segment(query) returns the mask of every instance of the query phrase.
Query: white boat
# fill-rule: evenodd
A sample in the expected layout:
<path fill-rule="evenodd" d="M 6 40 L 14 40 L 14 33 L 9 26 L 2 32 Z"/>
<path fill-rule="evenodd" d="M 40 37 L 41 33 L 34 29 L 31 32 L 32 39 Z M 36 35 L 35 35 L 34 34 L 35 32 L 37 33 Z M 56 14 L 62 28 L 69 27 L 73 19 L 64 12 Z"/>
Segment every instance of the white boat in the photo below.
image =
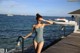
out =
<path fill-rule="evenodd" d="M 75 25 L 77 23 L 74 21 L 70 21 L 64 18 L 57 18 L 59 19 L 55 19 L 54 23 L 55 21 L 55 24 L 59 24 L 68 25 Z"/>
<path fill-rule="evenodd" d="M 56 19 L 55 20 L 55 21 L 60 22 L 68 22 L 68 20 L 64 18 L 58 18 Z"/>
<path fill-rule="evenodd" d="M 13 14 L 7 14 L 7 16 L 13 16 Z"/>

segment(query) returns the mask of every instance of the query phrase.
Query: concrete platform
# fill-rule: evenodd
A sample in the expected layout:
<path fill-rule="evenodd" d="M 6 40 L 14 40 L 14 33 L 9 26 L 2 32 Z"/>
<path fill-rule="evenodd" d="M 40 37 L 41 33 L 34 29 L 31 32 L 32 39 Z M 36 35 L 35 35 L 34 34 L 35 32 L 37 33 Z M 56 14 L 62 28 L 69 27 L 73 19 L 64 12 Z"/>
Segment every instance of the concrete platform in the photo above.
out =
<path fill-rule="evenodd" d="M 71 34 L 67 37 L 63 39 L 54 45 L 50 46 L 49 48 L 42 52 L 43 53 L 80 53 L 80 33 L 73 33 Z"/>
<path fill-rule="evenodd" d="M 44 48 L 43 47 L 42 53 L 80 53 L 80 33 L 73 33 L 69 35 L 65 38 L 57 40 L 48 46 Z M 33 44 L 32 46 L 31 46 L 27 48 L 25 48 L 24 53 L 35 53 Z M 12 50 L 9 52 L 7 53 L 21 53 L 23 52 L 19 51 L 18 52 L 14 50 Z"/>

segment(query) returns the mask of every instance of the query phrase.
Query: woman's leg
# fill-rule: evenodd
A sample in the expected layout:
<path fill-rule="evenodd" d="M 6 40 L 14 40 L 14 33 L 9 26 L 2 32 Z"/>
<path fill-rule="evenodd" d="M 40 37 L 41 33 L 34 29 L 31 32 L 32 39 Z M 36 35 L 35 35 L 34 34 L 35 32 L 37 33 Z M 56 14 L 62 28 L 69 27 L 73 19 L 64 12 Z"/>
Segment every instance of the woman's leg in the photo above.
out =
<path fill-rule="evenodd" d="M 42 47 L 43 49 L 44 42 L 40 42 L 39 44 L 38 42 L 38 46 L 37 53 L 41 53 Z"/>
<path fill-rule="evenodd" d="M 35 51 L 37 51 L 37 46 L 38 44 L 34 39 L 34 43 Z"/>

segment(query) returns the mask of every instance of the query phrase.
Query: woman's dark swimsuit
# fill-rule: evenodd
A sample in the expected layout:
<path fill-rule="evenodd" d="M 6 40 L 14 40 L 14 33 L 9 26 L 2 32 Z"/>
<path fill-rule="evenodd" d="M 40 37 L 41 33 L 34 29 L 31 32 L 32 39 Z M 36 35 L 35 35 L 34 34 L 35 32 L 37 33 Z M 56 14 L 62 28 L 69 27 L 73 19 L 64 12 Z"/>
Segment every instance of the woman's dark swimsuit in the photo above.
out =
<path fill-rule="evenodd" d="M 39 28 L 35 28 L 35 31 L 36 35 L 34 39 L 34 41 L 38 42 L 39 43 L 44 41 L 43 36 L 43 29 L 45 28 L 40 27 Z"/>

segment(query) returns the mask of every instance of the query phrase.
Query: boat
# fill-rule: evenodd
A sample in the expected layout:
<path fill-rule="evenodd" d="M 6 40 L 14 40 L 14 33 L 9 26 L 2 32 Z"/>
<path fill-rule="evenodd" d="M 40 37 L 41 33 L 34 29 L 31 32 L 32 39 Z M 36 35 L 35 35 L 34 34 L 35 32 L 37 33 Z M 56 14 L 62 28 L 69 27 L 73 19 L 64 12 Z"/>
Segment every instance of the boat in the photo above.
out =
<path fill-rule="evenodd" d="M 55 21 L 60 22 L 66 22 L 70 21 L 64 18 L 58 18 L 56 19 L 55 20 Z"/>
<path fill-rule="evenodd" d="M 7 16 L 13 16 L 13 14 L 7 14 Z"/>
<path fill-rule="evenodd" d="M 56 20 L 55 18 L 55 22 L 54 20 L 55 24 L 67 25 L 70 25 L 75 26 L 76 22 L 74 21 L 70 21 L 64 18 L 57 18 Z"/>

